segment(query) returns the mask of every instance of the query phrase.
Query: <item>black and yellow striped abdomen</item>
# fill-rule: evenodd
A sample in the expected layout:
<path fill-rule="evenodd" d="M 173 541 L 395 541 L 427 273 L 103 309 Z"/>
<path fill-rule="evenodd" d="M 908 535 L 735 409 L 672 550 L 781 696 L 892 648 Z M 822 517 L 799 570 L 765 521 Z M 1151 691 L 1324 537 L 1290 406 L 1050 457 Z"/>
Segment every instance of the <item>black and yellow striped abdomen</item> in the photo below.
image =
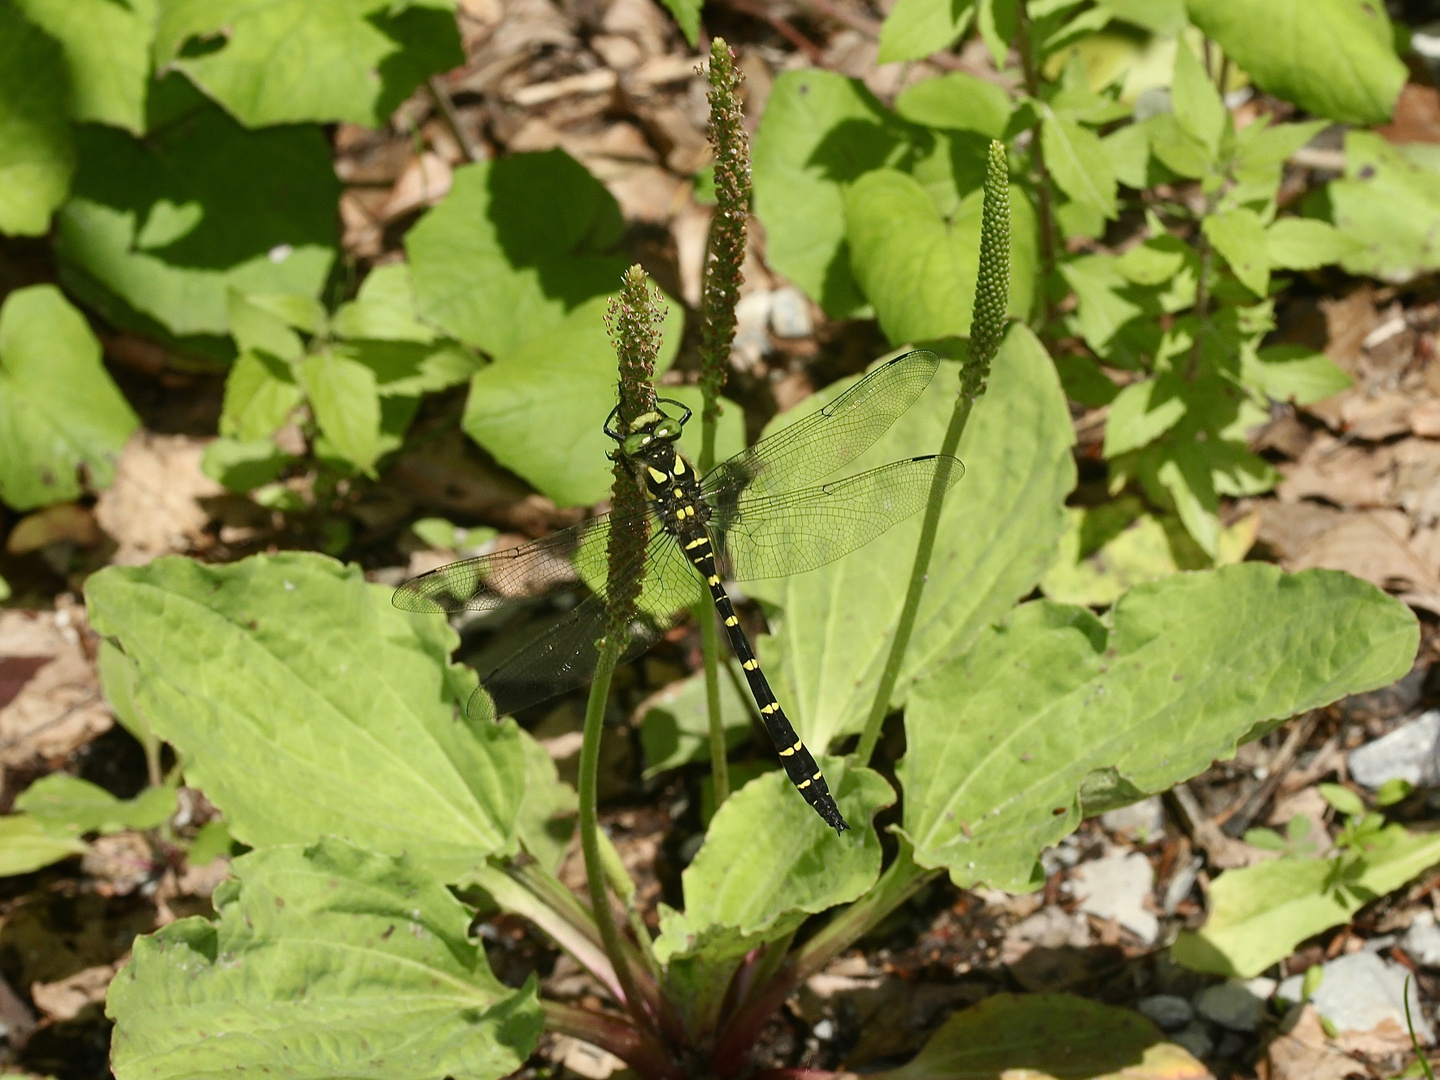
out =
<path fill-rule="evenodd" d="M 710 509 L 704 502 L 694 468 L 670 446 L 656 447 L 639 466 L 649 494 L 656 504 L 664 528 L 678 541 L 685 555 L 708 586 L 734 652 L 742 666 L 765 727 L 776 749 L 785 772 L 809 805 L 839 834 L 848 827 L 814 758 L 795 731 L 778 702 L 741 627 L 731 601 L 721 581 L 708 528 Z"/>

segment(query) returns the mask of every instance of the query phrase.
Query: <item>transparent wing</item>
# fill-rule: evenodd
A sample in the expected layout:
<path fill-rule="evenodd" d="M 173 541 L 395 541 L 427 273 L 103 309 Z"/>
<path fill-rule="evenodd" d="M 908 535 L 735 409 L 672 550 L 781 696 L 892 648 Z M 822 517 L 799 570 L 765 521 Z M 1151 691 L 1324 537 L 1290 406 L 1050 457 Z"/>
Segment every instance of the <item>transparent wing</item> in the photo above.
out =
<path fill-rule="evenodd" d="M 522 599 L 539 598 L 573 588 L 578 583 L 602 583 L 606 576 L 606 543 L 614 516 L 607 513 L 523 545 L 448 564 L 404 583 L 394 592 L 393 605 L 404 610 L 426 613 L 492 610 Z"/>
<path fill-rule="evenodd" d="M 744 492 L 730 511 L 712 514 L 710 529 L 723 574 L 739 581 L 786 576 L 818 568 L 868 543 L 895 524 L 925 507 L 933 491 L 946 491 L 963 476 L 964 466 L 956 457 L 927 456 L 900 461 L 817 487 L 757 497 Z"/>
<path fill-rule="evenodd" d="M 603 586 L 539 636 L 523 642 L 484 676 L 466 710 L 475 719 L 508 715 L 591 681 L 607 619 Z M 627 574 L 643 572 L 642 590 L 622 655 L 622 663 L 643 653 L 699 597 L 697 576 L 669 536 L 663 532 L 653 536 L 635 565 L 625 569 Z"/>
<path fill-rule="evenodd" d="M 702 481 L 702 493 L 712 508 L 732 508 L 742 494 L 756 499 L 790 490 L 832 474 L 870 447 L 922 394 L 938 368 L 939 358 L 928 351 L 914 351 L 887 362 L 821 409 L 757 443 L 714 468 Z"/>

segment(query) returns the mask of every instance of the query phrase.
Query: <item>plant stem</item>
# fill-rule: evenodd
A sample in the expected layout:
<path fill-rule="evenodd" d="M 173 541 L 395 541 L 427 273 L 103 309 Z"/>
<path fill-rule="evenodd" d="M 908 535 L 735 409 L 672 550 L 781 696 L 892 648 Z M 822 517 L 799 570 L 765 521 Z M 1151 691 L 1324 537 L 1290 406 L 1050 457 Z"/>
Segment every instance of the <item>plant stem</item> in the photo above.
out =
<path fill-rule="evenodd" d="M 1056 242 L 1051 198 L 1053 186 L 1044 157 L 1038 126 L 1032 130 L 1031 151 L 1037 177 L 1036 191 L 1042 265 L 1041 281 L 1044 310 L 1043 329 L 1048 330 L 1056 315 L 1050 285 L 1057 265 Z M 1030 31 L 1031 29 L 1026 0 L 1017 0 L 1016 9 L 1017 20 L 1015 41 L 1021 62 L 1026 94 L 1038 103 L 1040 99 L 1040 83 Z"/>
<path fill-rule="evenodd" d="M 707 244 L 701 302 L 701 337 L 702 447 L 697 469 L 703 477 L 714 465 L 716 429 L 719 415 L 718 396 L 726 377 L 726 367 L 734 336 L 744 253 L 751 178 L 748 145 L 738 87 L 743 78 L 737 67 L 734 54 L 723 37 L 712 40 L 708 70 L 710 117 L 708 136 L 715 155 L 716 207 Z M 710 747 L 716 808 L 723 804 L 730 794 L 727 757 L 718 683 L 719 645 L 709 589 L 701 583 L 696 613 L 701 625 Z"/>
<path fill-rule="evenodd" d="M 578 775 L 579 829 L 593 916 L 607 955 L 610 959 L 623 992 L 623 1003 L 642 1027 L 648 1027 L 651 1021 L 643 1006 L 643 998 L 626 957 L 621 938 L 613 917 L 605 885 L 606 880 L 598 836 L 597 799 L 599 755 L 606 701 L 613 672 L 620 655 L 622 644 L 619 634 L 608 633 L 601 649 L 587 706 Z"/>
<path fill-rule="evenodd" d="M 577 901 L 575 905 L 582 917 L 577 919 L 574 912 L 561 911 L 530 887 L 498 868 L 488 864 L 471 872 L 469 879 L 486 891 L 501 908 L 528 920 L 550 938 L 598 980 L 618 999 L 623 996 L 615 966 L 600 946 L 600 935 L 597 927 Z"/>
<path fill-rule="evenodd" d="M 948 487 L 948 472 L 937 470 L 927 502 L 909 584 L 882 675 L 856 751 L 859 762 L 867 763 L 874 753 L 913 631 L 937 535 L 944 496 Z M 940 451 L 941 455 L 954 456 L 974 403 L 974 398 L 959 396 L 956 401 Z"/>
<path fill-rule="evenodd" d="M 1008 173 L 1003 144 L 992 139 L 988 153 L 976 290 L 969 340 L 969 361 L 961 372 L 959 391 L 940 451 L 942 458 L 954 458 L 974 405 L 986 389 L 991 362 L 998 353 L 1008 319 L 1009 246 L 1010 242 Z M 935 544 L 945 494 L 952 480 L 948 469 L 937 469 L 929 494 L 909 585 L 876 694 L 857 748 L 858 759 L 865 764 L 873 755 L 910 641 Z"/>
<path fill-rule="evenodd" d="M 658 1039 L 617 1016 L 599 1013 L 553 1001 L 541 999 L 540 1004 L 544 1014 L 546 1031 L 573 1037 L 608 1051 L 624 1061 L 646 1080 L 665 1080 L 682 1077 L 683 1073 Z"/>
<path fill-rule="evenodd" d="M 737 1075 L 744 1065 L 760 1031 L 792 991 L 871 930 L 941 871 L 923 870 L 914 863 L 910 846 L 902 840 L 900 852 L 868 894 L 836 916 L 819 932 L 788 958 L 771 979 L 755 988 L 722 1031 L 716 1045 L 714 1064 L 716 1075 L 726 1077 Z"/>

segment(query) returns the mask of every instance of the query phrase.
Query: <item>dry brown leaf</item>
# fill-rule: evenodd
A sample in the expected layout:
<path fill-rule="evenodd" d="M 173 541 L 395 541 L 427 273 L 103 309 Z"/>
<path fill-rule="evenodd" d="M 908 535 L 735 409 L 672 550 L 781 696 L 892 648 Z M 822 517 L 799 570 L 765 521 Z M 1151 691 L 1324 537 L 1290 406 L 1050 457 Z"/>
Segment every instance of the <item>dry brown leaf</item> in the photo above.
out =
<path fill-rule="evenodd" d="M 1440 400 L 1430 398 L 1412 407 L 1410 418 L 1410 429 L 1415 435 L 1427 438 L 1440 438 Z"/>
<path fill-rule="evenodd" d="M 1344 570 L 1397 594 L 1408 603 L 1440 614 L 1440 582 L 1432 565 L 1428 565 L 1410 544 L 1410 520 L 1399 510 L 1381 509 L 1341 514 L 1333 527 L 1317 536 L 1295 554 L 1281 561 L 1286 570 L 1296 571 L 1316 567 Z"/>
<path fill-rule="evenodd" d="M 1288 1028 L 1271 1042 L 1265 1052 L 1265 1060 L 1269 1067 L 1269 1080 L 1346 1080 L 1349 1076 L 1367 1076 L 1367 1069 L 1335 1047 L 1325 1034 L 1318 1013 L 1313 1006 L 1305 1005 Z"/>
<path fill-rule="evenodd" d="M 449 163 L 437 154 L 428 151 L 410 159 L 380 213 L 382 221 L 390 222 L 422 208 L 435 205 L 450 189 L 454 173 Z"/>
<path fill-rule="evenodd" d="M 164 554 L 189 552 L 201 538 L 211 516 L 198 500 L 223 494 L 223 487 L 200 471 L 205 442 L 187 437 L 159 435 L 143 430 L 130 439 L 117 462 L 114 484 L 99 496 L 94 510 L 97 522 L 120 546 L 111 561 L 118 565 L 141 565 Z"/>
<path fill-rule="evenodd" d="M 91 511 L 75 503 L 61 503 L 44 508 L 21 519 L 11 530 L 6 542 L 6 550 L 13 554 L 24 554 L 37 551 L 52 543 L 70 543 L 82 548 L 92 546 L 100 540 L 100 533 Z"/>
<path fill-rule="evenodd" d="M 62 596 L 55 611 L 0 610 L 0 658 L 30 658 L 47 662 L 28 665 L 33 671 L 10 701 L 0 708 L 0 764 L 15 765 L 38 758 L 45 760 L 64 757 L 113 725 L 113 719 L 100 694 L 96 672 L 81 639 L 86 630 L 84 608 Z"/>
<path fill-rule="evenodd" d="M 605 185 L 619 205 L 624 218 L 628 221 L 663 225 L 671 220 L 678 208 L 687 203 L 689 186 L 685 181 L 659 166 L 599 157 L 588 159 L 585 163 L 590 172 Z"/>
<path fill-rule="evenodd" d="M 81 861 L 82 870 L 98 880 L 97 891 L 106 896 L 128 896 L 152 880 L 157 870 L 157 858 L 150 844 L 142 834 L 132 830 L 98 837 L 93 841 Z"/>
<path fill-rule="evenodd" d="M 1324 350 L 1327 356 L 1354 377 L 1359 378 L 1362 374 L 1360 363 L 1360 354 L 1362 343 L 1378 322 L 1373 289 L 1368 285 L 1362 285 L 1343 298 L 1322 301 L 1320 307 L 1325 316 L 1327 341 Z"/>
<path fill-rule="evenodd" d="M 37 1009 L 51 1021 L 63 1021 L 72 1019 L 88 1006 L 104 1001 L 108 987 L 119 965 L 101 965 L 82 970 L 57 982 L 32 984 L 31 995 Z"/>
<path fill-rule="evenodd" d="M 1281 501 L 1296 502 L 1308 496 L 1319 496 L 1336 505 L 1366 507 L 1386 505 L 1389 500 L 1394 459 L 1389 447 L 1366 448 L 1349 444 L 1323 431 L 1314 438 L 1298 462 L 1279 466 L 1283 478 L 1276 491 Z"/>
<path fill-rule="evenodd" d="M 1431 525 L 1440 519 L 1440 442 L 1411 438 L 1396 444 L 1393 449 L 1396 471 L 1390 501 L 1405 510 L 1418 525 Z"/>
<path fill-rule="evenodd" d="M 1410 395 L 1402 392 L 1386 392 L 1372 397 L 1353 387 L 1328 400 L 1335 405 L 1339 423 L 1332 422 L 1331 417 L 1318 413 L 1333 428 L 1337 427 L 1353 439 L 1380 440 L 1409 431 L 1412 401 Z"/>
<path fill-rule="evenodd" d="M 607 34 L 624 35 L 632 39 L 647 57 L 660 56 L 666 53 L 671 34 L 671 23 L 666 13 L 652 0 L 612 0 L 605 10 L 601 26 Z"/>

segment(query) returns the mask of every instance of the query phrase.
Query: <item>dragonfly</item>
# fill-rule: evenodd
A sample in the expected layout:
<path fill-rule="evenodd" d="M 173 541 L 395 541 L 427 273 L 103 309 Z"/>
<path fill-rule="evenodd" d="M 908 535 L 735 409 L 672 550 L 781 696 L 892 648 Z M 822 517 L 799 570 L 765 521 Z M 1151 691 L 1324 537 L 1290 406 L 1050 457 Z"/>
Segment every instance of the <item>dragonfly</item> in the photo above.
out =
<path fill-rule="evenodd" d="M 662 397 L 623 432 L 614 429 L 616 407 L 604 428 L 648 498 L 639 514 L 604 514 L 529 543 L 452 563 L 403 583 L 394 594 L 394 606 L 412 612 L 490 611 L 586 585 L 592 593 L 540 636 L 514 648 L 480 681 L 466 708 L 474 719 L 509 715 L 590 681 L 605 633 L 607 577 L 628 581 L 640 575 L 641 591 L 622 656 L 634 660 L 691 609 L 706 586 L 783 768 L 802 797 L 838 835 L 848 827 L 815 760 L 794 729 L 766 679 L 723 583 L 783 577 L 816 569 L 858 549 L 917 511 L 960 479 L 965 468 L 957 458 L 939 454 L 914 457 L 820 484 L 872 446 L 921 395 L 939 367 L 937 355 L 918 349 L 884 363 L 824 406 L 717 465 L 702 478 L 675 446 L 691 412 L 680 403 Z M 608 568 L 609 532 L 643 526 L 650 539 L 628 565 Z M 671 415 L 661 405 L 677 406 L 684 414 Z"/>

